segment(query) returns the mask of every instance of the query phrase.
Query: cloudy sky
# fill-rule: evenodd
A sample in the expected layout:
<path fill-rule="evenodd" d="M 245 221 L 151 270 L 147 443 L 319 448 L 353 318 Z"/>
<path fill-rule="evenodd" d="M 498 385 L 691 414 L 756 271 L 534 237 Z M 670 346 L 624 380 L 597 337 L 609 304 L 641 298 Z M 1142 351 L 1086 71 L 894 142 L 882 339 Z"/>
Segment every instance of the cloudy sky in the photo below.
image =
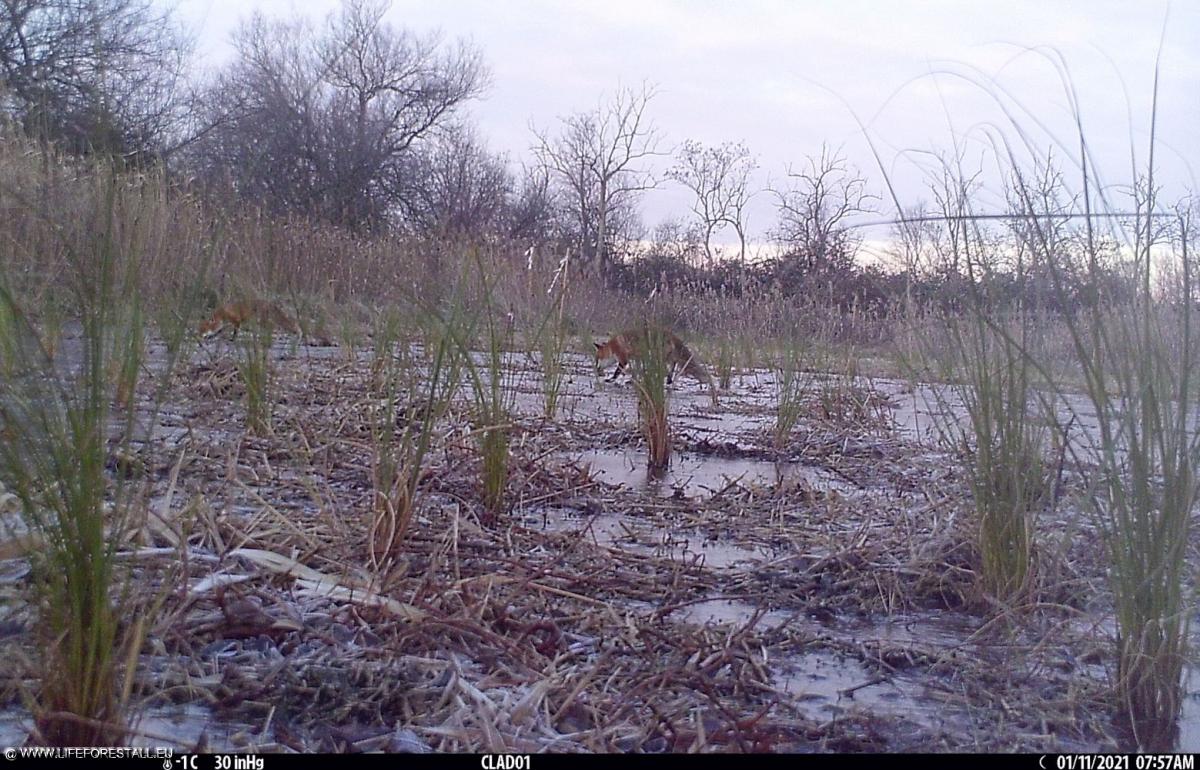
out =
<path fill-rule="evenodd" d="M 387 18 L 394 24 L 469 39 L 481 49 L 492 73 L 492 87 L 470 111 L 494 150 L 506 152 L 514 163 L 530 158 L 531 126 L 553 127 L 559 116 L 594 107 L 619 85 L 653 84 L 659 89 L 649 112 L 665 137 L 664 150 L 686 139 L 745 142 L 759 158 L 758 186 L 782 185 L 789 164 L 797 165 L 827 144 L 838 149 L 867 177 L 870 189 L 883 196 L 885 170 L 906 206 L 925 198 L 930 153 L 947 152 L 958 143 L 976 160 L 990 134 L 1017 135 L 997 96 L 1041 151 L 1061 143 L 1056 152 L 1070 166 L 1077 147 L 1059 57 L 1065 62 L 1102 180 L 1116 192 L 1131 179 L 1132 159 L 1146 162 L 1155 60 L 1161 54 L 1156 160 L 1165 195 L 1176 198 L 1200 179 L 1200 3 L 1193 0 L 842 0 L 570 0 L 395 0 Z M 177 10 L 196 33 L 204 63 L 216 65 L 229 57 L 229 32 L 254 9 L 275 16 L 305 15 L 319 21 L 339 6 L 339 0 L 176 0 Z M 643 199 L 645 224 L 688 213 L 688 195 L 669 182 Z M 750 213 L 751 233 L 760 234 L 774 224 L 773 196 L 758 195 Z M 999 204 L 999 190 L 992 181 L 981 199 Z M 858 122 L 883 156 L 882 171 Z M 895 210 L 889 199 L 878 204 L 883 218 Z"/>

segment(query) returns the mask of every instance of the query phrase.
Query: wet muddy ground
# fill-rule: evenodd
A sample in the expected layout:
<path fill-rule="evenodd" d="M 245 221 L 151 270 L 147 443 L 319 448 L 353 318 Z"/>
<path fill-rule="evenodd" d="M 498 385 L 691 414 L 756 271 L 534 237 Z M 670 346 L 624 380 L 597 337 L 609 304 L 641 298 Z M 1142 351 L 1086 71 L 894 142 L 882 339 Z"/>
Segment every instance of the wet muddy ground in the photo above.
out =
<path fill-rule="evenodd" d="M 417 517 L 391 571 L 382 577 L 369 566 L 372 450 L 367 406 L 372 402 L 371 352 L 276 344 L 271 434 L 249 435 L 234 346 L 206 344 L 181 366 L 149 443 L 138 447 L 149 489 L 149 519 L 120 555 L 146 603 L 167 595 L 139 661 L 134 743 L 188 749 L 454 751 L 1077 751 L 1115 748 L 1112 616 L 1099 540 L 1072 498 L 1086 469 L 1066 468 L 1060 505 L 1039 515 L 1037 589 L 1022 607 L 997 607 L 974 588 L 975 548 L 968 486 L 956 458 L 936 442 L 936 414 L 955 405 L 903 381 L 813 376 L 801 421 L 782 447 L 774 443 L 774 384 L 766 371 L 740 371 L 715 407 L 698 382 L 677 380 L 670 404 L 675 459 L 664 478 L 648 478 L 632 384 L 602 382 L 587 357 L 570 354 L 560 416 L 545 420 L 536 356 L 509 358 L 514 411 L 507 513 L 491 518 L 479 504 L 479 465 L 466 394 L 439 427 L 424 475 Z M 19 665 L 3 679 L 0 744 L 18 744 L 30 729 L 20 698 L 35 688 L 36 667 L 26 559 L 0 560 L 0 653 Z M 1200 709 L 1189 695 L 1180 739 L 1183 750 L 1200 748 Z M 149 422 L 148 387 L 140 406 Z"/>

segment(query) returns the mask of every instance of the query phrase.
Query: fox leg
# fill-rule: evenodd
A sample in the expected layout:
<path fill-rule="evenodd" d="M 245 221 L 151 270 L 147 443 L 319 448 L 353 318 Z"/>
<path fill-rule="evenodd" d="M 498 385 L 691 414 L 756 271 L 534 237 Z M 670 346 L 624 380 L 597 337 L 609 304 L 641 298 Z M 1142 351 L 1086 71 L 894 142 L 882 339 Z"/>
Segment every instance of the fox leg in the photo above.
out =
<path fill-rule="evenodd" d="M 618 362 L 618 364 L 612 375 L 608 379 L 609 382 L 615 382 L 620 374 L 622 373 L 627 363 L 622 362 Z"/>

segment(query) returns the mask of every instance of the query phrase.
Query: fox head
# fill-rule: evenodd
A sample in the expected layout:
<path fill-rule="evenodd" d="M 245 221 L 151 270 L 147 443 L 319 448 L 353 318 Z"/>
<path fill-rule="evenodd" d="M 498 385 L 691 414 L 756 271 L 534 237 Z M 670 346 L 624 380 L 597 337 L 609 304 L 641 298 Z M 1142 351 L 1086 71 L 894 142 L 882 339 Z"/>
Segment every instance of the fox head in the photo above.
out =
<path fill-rule="evenodd" d="M 593 342 L 596 349 L 595 354 L 596 363 L 598 363 L 614 355 L 614 353 L 611 340 L 603 343 L 597 342 Z"/>
<path fill-rule="evenodd" d="M 199 327 L 199 332 L 202 338 L 207 339 L 212 337 L 220 331 L 222 324 L 221 320 L 216 315 L 202 322 Z"/>

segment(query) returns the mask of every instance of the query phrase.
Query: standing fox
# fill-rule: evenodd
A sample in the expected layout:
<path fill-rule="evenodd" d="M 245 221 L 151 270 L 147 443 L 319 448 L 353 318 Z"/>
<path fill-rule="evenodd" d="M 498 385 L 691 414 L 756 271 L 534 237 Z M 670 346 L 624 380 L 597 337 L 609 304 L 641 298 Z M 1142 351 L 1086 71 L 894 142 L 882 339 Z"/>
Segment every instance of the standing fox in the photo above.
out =
<path fill-rule="evenodd" d="M 616 357 L 619 364 L 608 381 L 615 381 L 627 366 L 630 359 L 643 359 L 649 333 L 645 327 L 620 332 L 604 343 L 595 342 L 597 364 L 611 357 Z M 654 333 L 666 347 L 665 358 L 667 365 L 667 382 L 671 384 L 676 368 L 711 387 L 714 403 L 716 399 L 715 384 L 701 362 L 678 336 L 666 329 Z"/>
<path fill-rule="evenodd" d="M 300 334 L 299 326 L 274 304 L 266 300 L 254 299 L 227 303 L 217 308 L 210 318 L 203 322 L 198 329 L 204 338 L 209 338 L 217 334 L 227 325 L 232 326 L 235 340 L 242 324 L 251 319 L 275 325 L 293 334 Z"/>

